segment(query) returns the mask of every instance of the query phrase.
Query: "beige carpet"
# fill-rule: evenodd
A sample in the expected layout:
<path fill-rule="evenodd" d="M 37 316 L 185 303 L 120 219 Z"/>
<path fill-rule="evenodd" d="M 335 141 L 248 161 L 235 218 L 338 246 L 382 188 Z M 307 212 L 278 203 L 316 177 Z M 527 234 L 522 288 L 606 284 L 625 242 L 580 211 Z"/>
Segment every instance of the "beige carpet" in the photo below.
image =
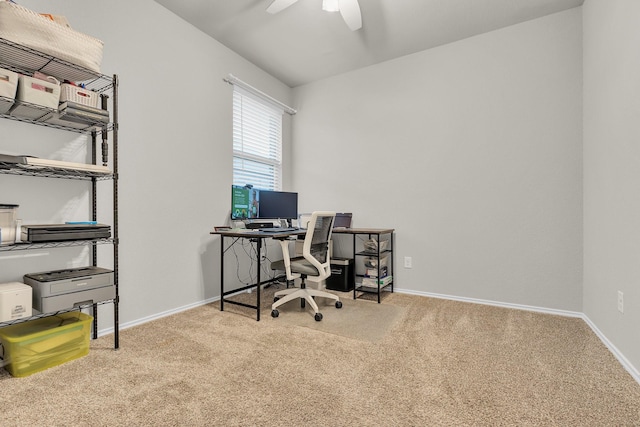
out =
<path fill-rule="evenodd" d="M 385 310 L 387 305 L 400 308 L 392 326 L 379 328 L 377 337 L 353 337 L 339 328 L 329 332 L 314 329 L 314 323 L 292 325 L 284 312 L 275 320 L 266 314 L 259 323 L 249 312 L 220 312 L 216 303 L 121 331 L 121 350 L 113 351 L 110 335 L 92 342 L 90 355 L 26 378 L 13 378 L 5 373 L 0 374 L 0 426 L 17 426 L 465 426 L 640 426 L 640 387 L 620 365 L 582 320 L 408 295 L 389 294 L 379 306 L 368 301 L 352 301 L 343 308 L 346 321 L 351 302 Z M 327 308 L 324 312 L 326 321 L 339 310 Z M 382 315 L 371 326 L 388 321 Z"/>
<path fill-rule="evenodd" d="M 377 304 L 374 294 L 363 294 L 354 301 L 352 292 L 342 292 L 330 291 L 340 297 L 343 304 L 341 309 L 336 309 L 333 300 L 318 298 L 316 302 L 323 316 L 323 321 L 315 321 L 314 314 L 309 307 L 302 308 L 299 300 L 289 302 L 279 307 L 280 316 L 276 319 L 271 319 L 271 305 L 275 291 L 285 289 L 284 284 L 268 288 L 262 291 L 262 319 L 276 321 L 280 323 L 298 327 L 305 327 L 354 339 L 374 342 L 382 340 L 406 312 L 405 308 L 397 305 L 387 304 Z M 254 318 L 256 311 L 235 305 L 225 304 L 225 310 Z M 241 293 L 230 298 L 234 300 L 255 305 L 256 299 L 255 293 Z M 387 297 L 390 293 L 384 292 L 383 298 Z"/>

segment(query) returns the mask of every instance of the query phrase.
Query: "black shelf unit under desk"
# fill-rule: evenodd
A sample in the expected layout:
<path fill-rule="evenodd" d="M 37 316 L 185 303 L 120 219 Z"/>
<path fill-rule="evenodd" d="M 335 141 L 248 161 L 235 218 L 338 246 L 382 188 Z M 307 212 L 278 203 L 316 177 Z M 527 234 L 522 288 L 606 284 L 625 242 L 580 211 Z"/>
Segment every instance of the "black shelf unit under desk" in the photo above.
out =
<path fill-rule="evenodd" d="M 393 292 L 395 278 L 394 277 L 395 271 L 393 250 L 394 252 L 395 229 L 365 228 L 348 228 L 346 229 L 337 229 L 333 230 L 333 235 L 346 234 L 352 236 L 352 253 L 355 260 L 364 257 L 371 257 L 376 259 L 377 273 L 376 277 L 370 277 L 364 274 L 358 274 L 357 264 L 353 269 L 353 279 L 354 283 L 353 298 L 357 299 L 359 293 L 377 293 L 377 302 L 381 303 L 381 293 L 384 289 L 388 289 Z M 357 251 L 357 236 L 367 236 L 367 239 L 375 238 L 378 243 L 377 247 L 377 251 Z M 379 279 L 382 272 L 381 263 L 381 259 L 388 256 L 390 265 L 387 266 L 387 279 L 383 278 Z M 362 283 L 366 279 L 372 279 L 375 283 L 370 286 Z M 387 241 L 388 247 L 382 249 L 379 241 Z M 378 282 L 383 279 L 382 285 Z M 382 237 L 389 236 L 386 238 Z"/>

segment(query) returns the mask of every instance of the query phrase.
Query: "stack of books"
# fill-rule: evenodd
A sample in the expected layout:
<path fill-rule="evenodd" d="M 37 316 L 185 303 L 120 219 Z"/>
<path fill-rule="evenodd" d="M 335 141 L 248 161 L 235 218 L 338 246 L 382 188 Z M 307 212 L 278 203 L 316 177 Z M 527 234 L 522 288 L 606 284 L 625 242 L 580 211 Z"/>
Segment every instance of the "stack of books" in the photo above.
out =
<path fill-rule="evenodd" d="M 369 277 L 364 277 L 362 280 L 362 286 L 366 287 L 377 288 L 378 285 L 383 286 L 385 286 L 391 283 L 392 279 L 392 275 L 388 275 L 379 279 L 378 279 L 374 277 L 373 278 Z"/>
<path fill-rule="evenodd" d="M 378 277 L 378 268 L 367 268 L 365 272 L 365 276 L 367 277 L 371 277 L 373 278 Z M 382 278 L 386 277 L 388 273 L 388 269 L 386 265 L 384 265 L 380 267 L 380 277 Z"/>
<path fill-rule="evenodd" d="M 381 286 L 385 286 L 392 282 L 392 276 L 388 274 L 388 267 L 385 265 L 381 265 L 379 272 L 380 276 L 378 278 L 378 268 L 367 268 L 365 272 L 365 276 L 362 280 L 362 286 L 367 287 L 376 288 L 380 285 Z"/>

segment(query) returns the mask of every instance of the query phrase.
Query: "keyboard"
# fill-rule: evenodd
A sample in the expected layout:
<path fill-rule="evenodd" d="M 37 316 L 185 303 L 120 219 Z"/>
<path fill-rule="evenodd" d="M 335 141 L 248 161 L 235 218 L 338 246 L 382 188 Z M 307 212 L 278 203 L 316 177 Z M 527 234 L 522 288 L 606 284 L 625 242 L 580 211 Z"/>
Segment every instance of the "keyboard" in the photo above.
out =
<path fill-rule="evenodd" d="M 293 227 L 271 227 L 267 228 L 263 228 L 259 229 L 259 231 L 266 232 L 274 232 L 272 233 L 279 232 L 286 232 L 297 231 L 300 229 Z"/>

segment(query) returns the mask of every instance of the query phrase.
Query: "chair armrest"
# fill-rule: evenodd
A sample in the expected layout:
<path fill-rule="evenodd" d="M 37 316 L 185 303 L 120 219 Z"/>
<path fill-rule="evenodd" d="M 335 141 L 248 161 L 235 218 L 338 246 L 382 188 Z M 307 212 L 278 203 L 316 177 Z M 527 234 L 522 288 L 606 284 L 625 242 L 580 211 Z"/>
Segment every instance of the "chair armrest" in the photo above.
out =
<path fill-rule="evenodd" d="M 293 274 L 291 271 L 291 261 L 289 248 L 289 244 L 291 240 L 286 239 L 284 240 L 280 240 L 280 243 L 282 251 L 283 258 L 287 280 L 293 280 L 297 278 L 301 277 L 300 274 Z"/>

